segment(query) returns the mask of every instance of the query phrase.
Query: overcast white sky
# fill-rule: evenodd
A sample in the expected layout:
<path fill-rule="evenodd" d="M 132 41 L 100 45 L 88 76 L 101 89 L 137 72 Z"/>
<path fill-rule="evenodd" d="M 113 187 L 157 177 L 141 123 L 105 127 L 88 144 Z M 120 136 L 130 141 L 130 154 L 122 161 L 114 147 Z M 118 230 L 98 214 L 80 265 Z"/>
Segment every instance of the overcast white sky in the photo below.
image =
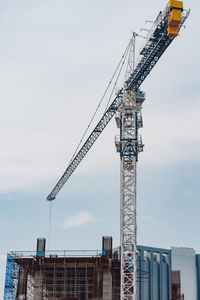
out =
<path fill-rule="evenodd" d="M 36 238 L 48 235 L 48 204 L 45 199 L 65 169 L 82 134 L 129 40 L 132 30 L 140 32 L 140 28 L 145 26 L 145 20 L 153 20 L 166 4 L 165 0 L 125 0 L 77 1 L 67 0 L 24 0 L 14 1 L 9 0 L 0 2 L 0 100 L 1 104 L 0 117 L 0 239 L 0 299 L 3 295 L 4 261 L 8 250 L 35 250 Z M 141 87 L 146 93 L 146 99 L 143 110 L 144 127 L 141 132 L 145 145 L 144 152 L 140 156 L 138 166 L 138 243 L 152 246 L 167 247 L 174 245 L 193 247 L 200 252 L 200 246 L 197 237 L 199 233 L 200 188 L 199 184 L 200 174 L 200 137 L 199 133 L 200 123 L 200 79 L 199 75 L 200 65 L 199 16 L 200 4 L 198 0 L 184 0 L 185 8 L 191 8 L 191 14 L 179 37 L 172 43 Z M 101 235 L 113 235 L 115 245 L 119 245 L 119 156 L 115 153 L 114 137 L 118 132 L 113 119 L 53 204 L 53 216 L 51 248 L 62 249 L 101 249 Z M 142 41 L 138 39 L 138 48 Z"/>

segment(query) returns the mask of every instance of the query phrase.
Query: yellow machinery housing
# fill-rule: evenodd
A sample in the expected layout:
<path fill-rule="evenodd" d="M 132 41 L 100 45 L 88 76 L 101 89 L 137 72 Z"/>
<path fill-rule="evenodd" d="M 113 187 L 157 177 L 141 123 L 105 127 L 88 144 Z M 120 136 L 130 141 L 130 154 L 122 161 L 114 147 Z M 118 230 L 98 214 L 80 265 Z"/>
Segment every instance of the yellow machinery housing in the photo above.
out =
<path fill-rule="evenodd" d="M 178 34 L 178 29 L 180 24 L 182 20 L 183 2 L 184 1 L 170 0 L 168 3 L 167 7 L 169 11 L 169 15 L 168 24 L 167 33 L 169 37 L 176 37 Z"/>

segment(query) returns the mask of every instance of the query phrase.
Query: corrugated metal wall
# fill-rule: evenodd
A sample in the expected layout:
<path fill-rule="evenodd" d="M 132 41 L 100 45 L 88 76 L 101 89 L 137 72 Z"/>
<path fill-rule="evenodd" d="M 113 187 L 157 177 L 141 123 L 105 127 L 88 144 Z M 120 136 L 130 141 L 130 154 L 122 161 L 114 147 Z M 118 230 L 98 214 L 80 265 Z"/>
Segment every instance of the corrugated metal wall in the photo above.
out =
<path fill-rule="evenodd" d="M 171 251 L 163 249 L 148 247 L 141 246 L 137 246 L 138 252 L 138 267 L 137 265 L 138 271 L 138 295 L 137 300 L 170 300 L 171 290 Z"/>

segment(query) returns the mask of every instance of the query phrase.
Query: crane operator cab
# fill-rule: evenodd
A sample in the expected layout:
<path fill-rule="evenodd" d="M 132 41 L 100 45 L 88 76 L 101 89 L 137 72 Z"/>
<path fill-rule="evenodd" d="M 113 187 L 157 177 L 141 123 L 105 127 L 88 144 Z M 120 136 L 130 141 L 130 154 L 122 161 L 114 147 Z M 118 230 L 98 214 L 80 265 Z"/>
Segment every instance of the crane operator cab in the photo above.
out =
<path fill-rule="evenodd" d="M 183 5 L 183 1 L 170 0 L 167 5 L 167 10 L 169 14 L 167 31 L 167 35 L 170 37 L 176 37 L 178 34 L 179 29 L 179 25 L 181 24 L 182 19 Z"/>

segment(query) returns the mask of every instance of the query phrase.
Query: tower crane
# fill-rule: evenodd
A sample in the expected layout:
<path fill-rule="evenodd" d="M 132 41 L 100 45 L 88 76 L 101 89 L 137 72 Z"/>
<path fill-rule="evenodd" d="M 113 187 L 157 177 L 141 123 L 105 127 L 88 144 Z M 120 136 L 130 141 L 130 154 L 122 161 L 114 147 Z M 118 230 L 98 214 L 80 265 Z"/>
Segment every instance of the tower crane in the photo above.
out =
<path fill-rule="evenodd" d="M 165 51 L 177 35 L 189 15 L 190 10 L 183 10 L 183 1 L 170 0 L 164 10 L 159 13 L 151 28 L 148 32 L 144 45 L 140 52 L 140 60 L 134 68 L 135 42 L 136 33 L 131 39 L 126 77 L 123 87 L 117 93 L 113 101 L 107 109 L 98 123 L 83 145 L 67 167 L 64 173 L 46 199 L 51 202 L 55 199 L 58 193 L 75 170 L 115 114 L 117 126 L 120 130 L 120 138 L 115 141 L 117 150 L 120 154 L 120 175 L 121 179 L 120 196 L 120 235 L 121 257 L 121 300 L 136 300 L 137 296 L 136 273 L 136 259 L 137 261 L 136 236 L 137 227 L 136 220 L 136 169 L 138 158 L 138 153 L 143 151 L 143 145 L 141 137 L 138 134 L 138 130 L 142 125 L 142 118 L 141 114 L 142 104 L 145 99 L 145 94 L 139 88 L 152 69 Z"/>

